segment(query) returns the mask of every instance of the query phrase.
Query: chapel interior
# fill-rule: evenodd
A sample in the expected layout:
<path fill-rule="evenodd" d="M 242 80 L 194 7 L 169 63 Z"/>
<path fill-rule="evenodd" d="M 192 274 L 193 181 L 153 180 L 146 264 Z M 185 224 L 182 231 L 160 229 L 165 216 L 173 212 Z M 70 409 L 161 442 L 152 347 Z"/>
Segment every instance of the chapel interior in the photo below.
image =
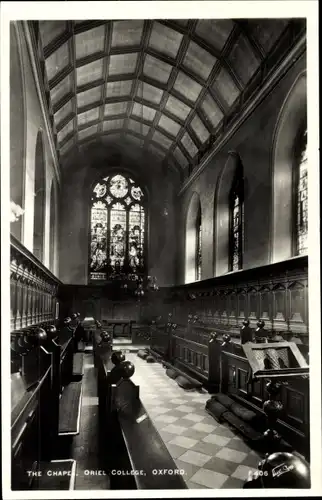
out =
<path fill-rule="evenodd" d="M 307 487 L 310 483 L 309 384 L 307 135 L 306 23 L 304 19 L 182 19 L 51 21 L 16 21 L 10 23 L 10 240 L 11 489 L 15 490 L 85 490 L 222 489 Z M 286 463 L 288 468 L 277 474 L 276 470 Z"/>

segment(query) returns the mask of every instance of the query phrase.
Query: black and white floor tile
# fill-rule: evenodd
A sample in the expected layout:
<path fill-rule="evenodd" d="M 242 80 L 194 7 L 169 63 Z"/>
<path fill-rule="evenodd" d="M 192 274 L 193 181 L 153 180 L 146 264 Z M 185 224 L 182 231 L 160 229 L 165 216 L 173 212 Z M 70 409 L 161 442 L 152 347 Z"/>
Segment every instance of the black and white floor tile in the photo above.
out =
<path fill-rule="evenodd" d="M 260 457 L 238 436 L 230 429 L 224 425 L 220 424 L 206 412 L 205 405 L 210 396 L 207 392 L 191 391 L 186 391 L 178 386 L 176 382 L 167 376 L 161 364 L 157 363 L 147 363 L 134 353 L 126 353 L 126 359 L 133 362 L 135 366 L 135 372 L 132 378 L 133 382 L 140 386 L 140 398 L 148 413 L 166 445 L 178 468 L 185 471 L 184 478 L 189 488 L 242 488 L 244 481 L 248 479 L 249 472 L 256 470 Z"/>

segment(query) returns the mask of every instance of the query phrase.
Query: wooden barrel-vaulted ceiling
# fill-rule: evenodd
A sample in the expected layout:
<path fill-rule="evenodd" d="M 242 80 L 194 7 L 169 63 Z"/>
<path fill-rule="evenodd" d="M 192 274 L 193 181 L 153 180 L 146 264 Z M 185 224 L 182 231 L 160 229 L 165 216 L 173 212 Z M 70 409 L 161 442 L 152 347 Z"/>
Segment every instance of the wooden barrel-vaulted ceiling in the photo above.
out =
<path fill-rule="evenodd" d="M 199 150 L 229 113 L 236 100 L 248 84 L 288 25 L 288 20 L 282 19 L 266 20 L 182 20 L 169 20 L 65 21 L 42 21 L 32 24 L 38 44 L 38 55 L 44 62 L 44 84 L 47 91 L 49 108 L 53 118 L 53 125 L 57 148 L 62 159 L 76 146 L 100 137 L 112 142 L 123 140 L 134 147 L 139 146 L 182 169 L 195 157 Z"/>

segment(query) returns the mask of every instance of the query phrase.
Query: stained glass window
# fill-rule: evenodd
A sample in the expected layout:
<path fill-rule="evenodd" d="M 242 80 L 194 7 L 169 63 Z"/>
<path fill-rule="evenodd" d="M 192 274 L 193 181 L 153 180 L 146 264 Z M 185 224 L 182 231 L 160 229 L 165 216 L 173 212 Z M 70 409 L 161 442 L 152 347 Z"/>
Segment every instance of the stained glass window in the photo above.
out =
<path fill-rule="evenodd" d="M 236 271 L 242 268 L 243 240 L 243 184 L 242 173 L 240 170 L 236 175 L 230 195 L 230 240 L 229 271 Z"/>
<path fill-rule="evenodd" d="M 308 177 L 307 154 L 307 132 L 303 136 L 301 155 L 298 167 L 297 184 L 297 223 L 296 228 L 297 238 L 297 254 L 300 255 L 307 254 L 308 248 L 308 186 L 307 181 Z"/>
<path fill-rule="evenodd" d="M 145 262 L 145 244 L 146 226 L 145 195 L 141 188 L 129 177 L 118 174 L 111 177 L 106 177 L 98 182 L 94 187 L 92 193 L 91 216 L 90 271 L 90 280 L 106 280 L 111 275 L 115 274 L 144 272 Z"/>
<path fill-rule="evenodd" d="M 197 220 L 197 227 L 196 229 L 197 233 L 196 237 L 197 235 L 196 262 L 196 281 L 200 281 L 201 279 L 202 258 L 202 229 L 201 218 L 201 214 L 199 214 L 199 216 Z"/>

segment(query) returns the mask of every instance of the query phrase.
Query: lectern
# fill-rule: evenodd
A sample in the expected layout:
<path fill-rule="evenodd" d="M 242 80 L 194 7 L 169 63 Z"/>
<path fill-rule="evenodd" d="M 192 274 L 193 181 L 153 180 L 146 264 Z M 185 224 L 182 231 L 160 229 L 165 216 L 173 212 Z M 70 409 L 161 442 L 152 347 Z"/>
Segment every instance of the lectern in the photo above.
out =
<path fill-rule="evenodd" d="M 279 415 L 283 409 L 283 405 L 278 399 L 278 395 L 282 384 L 287 385 L 288 381 L 297 377 L 302 377 L 307 378 L 309 375 L 309 367 L 300 351 L 295 343 L 286 341 L 261 344 L 255 343 L 249 343 L 242 345 L 245 354 L 252 370 L 252 378 L 256 380 L 264 378 L 267 379 L 266 389 L 269 395 L 269 399 L 263 403 L 263 407 L 267 420 L 268 427 L 263 435 L 263 439 L 265 446 L 267 452 L 275 452 L 279 450 L 280 446 L 281 437 L 276 430 L 276 423 Z"/>

